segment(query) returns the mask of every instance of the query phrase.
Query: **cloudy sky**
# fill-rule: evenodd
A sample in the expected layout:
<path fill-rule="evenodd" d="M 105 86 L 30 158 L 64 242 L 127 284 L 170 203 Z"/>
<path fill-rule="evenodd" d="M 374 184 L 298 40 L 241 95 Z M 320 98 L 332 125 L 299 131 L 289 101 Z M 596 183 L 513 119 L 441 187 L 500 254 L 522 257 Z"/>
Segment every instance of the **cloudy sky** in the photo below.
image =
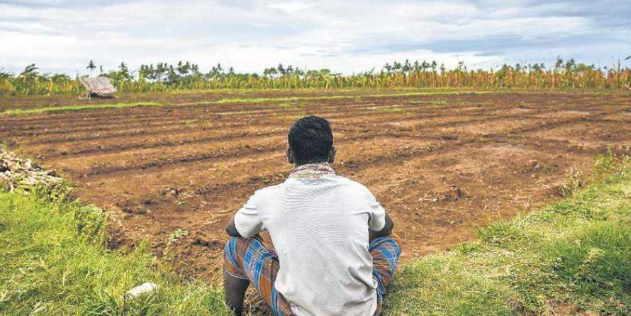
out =
<path fill-rule="evenodd" d="M 358 0 L 331 1 L 193 0 L 180 1 L 116 0 L 0 0 L 0 70 L 15 72 L 34 62 L 44 72 L 86 73 L 86 65 L 91 59 L 106 69 L 115 68 L 122 60 L 134 68 L 143 63 L 172 62 L 187 60 L 198 63 L 204 71 L 216 63 L 233 67 L 238 71 L 257 71 L 282 63 L 311 69 L 330 68 L 339 72 L 349 73 L 381 68 L 384 63 L 395 60 L 436 60 L 452 67 L 462 60 L 471 67 L 494 67 L 506 62 L 545 62 L 550 65 L 558 55 L 606 67 L 631 54 L 631 0 L 564 0 L 464 0 L 460 1 Z"/>

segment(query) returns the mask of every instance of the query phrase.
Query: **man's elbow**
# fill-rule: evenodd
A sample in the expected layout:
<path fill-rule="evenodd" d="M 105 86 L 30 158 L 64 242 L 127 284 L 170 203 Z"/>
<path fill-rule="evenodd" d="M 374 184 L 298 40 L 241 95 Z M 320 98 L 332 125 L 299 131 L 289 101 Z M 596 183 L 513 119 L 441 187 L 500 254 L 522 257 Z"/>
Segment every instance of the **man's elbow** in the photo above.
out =
<path fill-rule="evenodd" d="M 383 234 L 386 236 L 391 235 L 393 231 L 395 225 L 391 218 L 388 216 L 386 220 L 386 224 L 383 230 Z"/>
<path fill-rule="evenodd" d="M 392 234 L 394 226 L 394 223 L 392 222 L 388 224 L 387 224 L 382 231 L 382 235 L 384 236 L 388 236 Z"/>
<path fill-rule="evenodd" d="M 226 228 L 226 233 L 231 237 L 233 237 L 238 238 L 242 236 L 238 233 L 238 232 L 227 229 Z"/>
<path fill-rule="evenodd" d="M 369 230 L 370 240 L 371 240 L 378 237 L 386 237 L 392 234 L 394 226 L 394 223 L 390 221 L 386 221 L 386 223 L 384 227 L 380 230 L 379 231 L 375 231 Z"/>
<path fill-rule="evenodd" d="M 234 224 L 232 223 L 230 223 L 227 227 L 226 225 L 225 232 L 231 237 L 241 237 L 241 236 L 237 230 Z"/>

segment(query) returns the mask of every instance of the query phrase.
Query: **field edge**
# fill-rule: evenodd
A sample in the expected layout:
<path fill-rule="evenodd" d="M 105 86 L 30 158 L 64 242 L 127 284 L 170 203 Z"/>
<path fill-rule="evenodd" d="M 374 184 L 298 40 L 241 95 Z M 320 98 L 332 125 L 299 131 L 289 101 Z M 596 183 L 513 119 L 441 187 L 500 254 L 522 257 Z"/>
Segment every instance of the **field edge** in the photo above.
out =
<path fill-rule="evenodd" d="M 630 281 L 623 276 L 631 274 L 631 234 L 626 228 L 631 222 L 631 160 L 627 159 L 616 165 L 610 155 L 598 158 L 591 184 L 587 188 L 568 187 L 566 200 L 549 205 L 536 212 L 479 230 L 480 240 L 459 245 L 456 249 L 418 259 L 400 268 L 387 301 L 383 315 L 422 314 L 460 315 L 467 314 L 572 314 L 590 312 L 627 316 L 631 311 Z M 2 192 L 0 196 L 0 240 L 4 245 L 0 250 L 0 312 L 9 315 L 43 313 L 48 314 L 123 313 L 130 314 L 227 315 L 219 286 L 189 279 L 173 272 L 168 262 L 157 262 L 147 245 L 142 243 L 133 251 L 110 251 L 103 246 L 101 230 L 107 214 L 94 207 L 66 201 L 51 201 L 48 196 L 38 195 L 26 196 Z M 132 301 L 122 299 L 126 290 L 145 282 L 155 282 L 160 286 L 156 295 Z"/>
<path fill-rule="evenodd" d="M 167 315 L 230 315 L 223 303 L 223 293 L 219 287 L 176 274 L 169 262 L 157 262 L 148 242 L 141 242 L 134 250 L 114 251 L 107 249 L 105 232 L 108 213 L 95 207 L 74 202 L 54 200 L 48 195 L 34 191 L 30 196 L 0 191 L 0 241 L 3 245 L 0 249 L 0 315 Z M 146 282 L 156 283 L 158 288 L 154 295 L 146 295 L 133 299 L 126 295 L 127 291 Z"/>
<path fill-rule="evenodd" d="M 567 187 L 565 200 L 547 205 L 537 211 L 478 230 L 479 237 L 477 241 L 461 244 L 450 251 L 430 255 L 407 264 L 398 271 L 383 315 L 515 315 L 602 315 L 627 315 L 631 314 L 631 256 L 631 231 L 627 230 L 631 222 L 631 159 L 627 157 L 616 160 L 609 154 L 596 158 L 595 170 L 586 188 L 578 181 Z"/>

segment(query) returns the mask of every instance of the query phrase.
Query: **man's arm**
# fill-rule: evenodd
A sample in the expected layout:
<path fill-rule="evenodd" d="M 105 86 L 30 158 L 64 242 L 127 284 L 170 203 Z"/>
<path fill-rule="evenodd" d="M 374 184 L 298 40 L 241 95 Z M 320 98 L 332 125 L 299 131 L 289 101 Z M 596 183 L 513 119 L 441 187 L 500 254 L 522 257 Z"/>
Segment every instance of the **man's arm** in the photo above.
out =
<path fill-rule="evenodd" d="M 242 237 L 237 230 L 235 225 L 234 216 L 233 216 L 228 224 L 225 229 L 226 233 L 231 237 Z"/>
<path fill-rule="evenodd" d="M 379 237 L 383 237 L 391 235 L 394 227 L 394 223 L 390 216 L 386 212 L 385 214 L 385 224 L 383 228 L 379 231 L 374 231 L 370 229 L 369 230 L 369 240 L 372 240 Z"/>
<path fill-rule="evenodd" d="M 264 214 L 260 213 L 265 209 L 260 207 L 266 198 L 267 197 L 261 195 L 260 190 L 251 196 L 241 209 L 238 210 L 233 216 L 225 230 L 229 236 L 234 237 L 251 238 L 260 232 L 263 228 L 263 224 Z"/>

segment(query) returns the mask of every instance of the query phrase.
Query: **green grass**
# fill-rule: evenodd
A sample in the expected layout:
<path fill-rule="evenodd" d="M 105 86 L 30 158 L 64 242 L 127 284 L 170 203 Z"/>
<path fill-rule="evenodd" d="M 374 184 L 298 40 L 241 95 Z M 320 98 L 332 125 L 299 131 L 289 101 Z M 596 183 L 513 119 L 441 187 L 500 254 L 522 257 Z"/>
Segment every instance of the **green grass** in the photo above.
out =
<path fill-rule="evenodd" d="M 433 100 L 429 102 L 429 103 L 434 106 L 437 107 L 445 106 L 449 104 L 447 100 Z"/>
<path fill-rule="evenodd" d="M 281 109 L 302 108 L 306 106 L 306 104 L 304 103 L 290 103 L 286 102 L 288 103 L 281 103 L 277 106 Z"/>
<path fill-rule="evenodd" d="M 84 111 L 106 109 L 132 108 L 137 107 L 160 107 L 165 105 L 154 102 L 138 102 L 136 103 L 128 103 L 106 104 L 82 105 L 74 105 L 54 107 L 49 107 L 30 109 L 15 109 L 6 111 L 2 114 L 11 116 L 12 115 L 29 115 L 33 114 L 56 113 L 63 112 L 80 111 Z"/>
<path fill-rule="evenodd" d="M 614 168 L 606 157 L 599 159 L 595 174 L 608 175 L 586 189 L 570 192 L 567 200 L 547 206 L 541 210 L 506 222 L 497 223 L 479 231 L 480 239 L 476 242 L 461 245 L 449 252 L 430 255 L 406 265 L 399 271 L 387 302 L 386 315 L 510 315 L 531 314 L 550 315 L 564 311 L 569 315 L 583 312 L 612 315 L 631 315 L 631 200 L 631 163 L 628 159 L 620 168 Z"/>
<path fill-rule="evenodd" d="M 224 99 L 214 102 L 210 102 L 209 104 L 215 103 L 216 104 L 238 104 L 242 103 L 253 104 L 265 103 L 276 102 L 284 102 L 309 101 L 326 100 L 349 99 L 353 99 L 358 96 L 334 95 L 332 96 L 324 96 L 302 97 L 286 97 L 264 98 L 232 98 Z M 363 97 L 383 97 L 387 95 L 367 95 Z M 389 96 L 400 96 L 403 94 L 392 94 Z"/>
<path fill-rule="evenodd" d="M 333 100 L 338 99 L 355 99 L 359 96 L 351 95 L 334 95 L 331 96 L 293 97 L 255 98 L 228 98 L 217 101 L 210 101 L 194 102 L 179 104 L 164 104 L 153 102 L 121 103 L 113 104 L 75 105 L 53 107 L 49 107 L 30 109 L 14 109 L 3 112 L 0 115 L 14 116 L 15 115 L 29 115 L 36 114 L 94 110 L 145 107 L 175 107 L 184 105 L 189 106 L 207 106 L 217 104 L 256 104 L 276 102 L 285 103 L 301 101 Z M 374 94 L 362 95 L 361 98 L 408 97 L 430 95 L 438 95 L 494 93 L 503 93 L 501 92 L 487 92 L 483 91 L 473 92 L 451 91 L 434 91 L 432 92 L 417 92 L 403 93 L 381 94 Z"/>
<path fill-rule="evenodd" d="M 536 212 L 480 229 L 478 241 L 459 245 L 451 251 L 433 254 L 400 267 L 391 288 L 383 315 L 519 315 L 586 314 L 631 315 L 631 177 L 631 159 L 615 164 L 610 155 L 598 159 L 588 187 L 568 186 L 565 200 L 547 206 Z M 106 214 L 96 208 L 75 203 L 49 201 L 40 195 L 30 197 L 0 192 L 0 315 L 227 315 L 219 288 L 199 281 L 191 281 L 175 274 L 154 259 L 147 244 L 143 243 L 132 252 L 115 252 L 104 249 Z M 145 282 L 157 282 L 160 288 L 157 294 L 132 301 L 121 298 L 127 290 Z M 176 239 L 187 231 L 175 231 L 170 238 Z"/>
<path fill-rule="evenodd" d="M 0 286 L 0 315 L 227 315 L 222 296 L 219 290 L 202 282 L 185 280 L 164 268 L 158 267 L 145 242 L 131 253 L 113 252 L 103 248 L 105 215 L 98 209 L 73 203 L 50 202 L 40 197 L 27 197 L 15 194 L 0 193 Z M 156 294 L 132 300 L 122 298 L 126 291 L 145 282 L 155 282 L 160 286 Z"/>
<path fill-rule="evenodd" d="M 292 97 L 257 98 L 230 98 L 208 103 L 224 104 L 241 103 L 258 103 L 302 101 L 326 100 L 345 99 L 352 99 L 377 98 L 400 97 L 409 97 L 435 95 L 449 95 L 472 94 L 503 93 L 503 91 L 444 91 L 432 91 L 414 92 L 396 93 L 374 94 L 350 95 L 338 95 L 316 96 Z"/>
<path fill-rule="evenodd" d="M 372 110 L 379 113 L 390 113 L 394 114 L 399 113 L 407 113 L 407 112 L 403 107 L 397 106 L 393 106 L 389 107 L 379 107 Z"/>

